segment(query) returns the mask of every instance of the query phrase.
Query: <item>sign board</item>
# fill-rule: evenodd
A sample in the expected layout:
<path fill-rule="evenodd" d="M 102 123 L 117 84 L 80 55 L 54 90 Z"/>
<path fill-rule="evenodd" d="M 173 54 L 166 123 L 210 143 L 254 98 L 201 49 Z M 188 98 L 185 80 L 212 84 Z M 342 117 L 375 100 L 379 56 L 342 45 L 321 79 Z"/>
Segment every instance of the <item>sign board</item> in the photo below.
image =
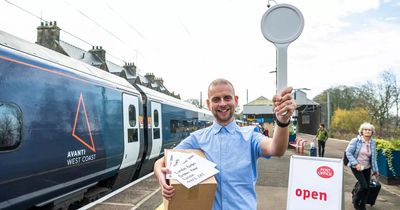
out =
<path fill-rule="evenodd" d="M 343 166 L 342 159 L 330 158 L 326 158 L 292 155 L 290 161 L 289 180 L 287 202 L 287 210 L 309 210 L 313 209 L 336 210 L 344 210 L 343 193 Z"/>

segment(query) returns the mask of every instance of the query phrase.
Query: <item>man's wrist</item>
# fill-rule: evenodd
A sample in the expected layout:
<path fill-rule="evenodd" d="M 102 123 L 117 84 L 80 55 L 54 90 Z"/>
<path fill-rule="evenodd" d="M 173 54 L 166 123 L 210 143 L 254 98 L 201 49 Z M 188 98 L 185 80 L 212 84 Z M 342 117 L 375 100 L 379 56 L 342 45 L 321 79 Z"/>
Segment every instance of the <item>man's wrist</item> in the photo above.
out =
<path fill-rule="evenodd" d="M 283 123 L 281 122 L 277 119 L 275 120 L 277 125 L 282 128 L 284 128 L 288 126 L 289 126 L 290 122 L 290 119 L 287 123 Z"/>

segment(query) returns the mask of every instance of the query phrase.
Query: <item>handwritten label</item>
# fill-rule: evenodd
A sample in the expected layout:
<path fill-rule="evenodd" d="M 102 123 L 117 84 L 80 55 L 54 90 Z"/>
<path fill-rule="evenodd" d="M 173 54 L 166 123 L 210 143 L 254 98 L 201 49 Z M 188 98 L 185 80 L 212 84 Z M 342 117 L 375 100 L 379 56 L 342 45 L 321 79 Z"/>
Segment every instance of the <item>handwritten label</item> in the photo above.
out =
<path fill-rule="evenodd" d="M 172 178 L 177 180 L 186 187 L 190 188 L 198 184 L 208 178 L 220 172 L 215 168 L 216 164 L 194 153 L 170 152 L 167 157 L 169 161 L 169 167 L 168 167 L 171 172 L 167 177 Z"/>

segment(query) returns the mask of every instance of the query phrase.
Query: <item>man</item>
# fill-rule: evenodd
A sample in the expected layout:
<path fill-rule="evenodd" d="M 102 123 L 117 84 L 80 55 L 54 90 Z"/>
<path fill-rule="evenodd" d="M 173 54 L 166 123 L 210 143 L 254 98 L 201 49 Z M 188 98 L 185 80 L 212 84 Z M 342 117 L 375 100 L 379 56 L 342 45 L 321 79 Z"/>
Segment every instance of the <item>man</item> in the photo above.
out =
<path fill-rule="evenodd" d="M 205 154 L 207 159 L 217 164 L 216 168 L 221 172 L 215 175 L 217 182 L 217 189 L 212 210 L 229 209 L 257 210 L 255 186 L 257 177 L 257 171 L 256 166 L 258 157 L 281 156 L 285 153 L 288 143 L 290 117 L 293 113 L 296 106 L 291 94 L 292 88 L 288 88 L 284 90 L 280 94 L 273 97 L 274 110 L 276 115 L 276 125 L 273 140 L 254 130 L 254 126 L 239 127 L 234 120 L 234 112 L 238 104 L 238 98 L 235 94 L 233 85 L 228 81 L 224 79 L 216 79 L 208 86 L 208 94 L 207 105 L 215 118 L 212 126 L 194 132 L 176 147 L 178 149 L 201 149 Z M 170 199 L 174 196 L 174 191 L 173 187 L 166 184 L 165 175 L 167 171 L 165 167 L 164 158 L 160 158 L 154 165 L 154 172 L 159 182 L 162 189 L 162 194 L 166 199 Z"/>
<path fill-rule="evenodd" d="M 318 141 L 318 153 L 319 157 L 324 157 L 325 149 L 325 145 L 326 141 L 328 138 L 328 132 L 327 132 L 323 123 L 321 123 L 318 130 L 317 129 L 316 138 Z"/>

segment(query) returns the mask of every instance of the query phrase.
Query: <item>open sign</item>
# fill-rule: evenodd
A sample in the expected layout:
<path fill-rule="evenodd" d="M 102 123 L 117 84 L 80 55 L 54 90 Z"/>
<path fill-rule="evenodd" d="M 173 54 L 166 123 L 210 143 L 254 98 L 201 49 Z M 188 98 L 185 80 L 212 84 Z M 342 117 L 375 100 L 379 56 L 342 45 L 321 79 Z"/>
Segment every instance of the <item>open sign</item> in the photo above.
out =
<path fill-rule="evenodd" d="M 290 161 L 289 180 L 288 189 L 287 210 L 312 210 L 316 209 L 333 210 L 340 210 L 344 209 L 343 184 L 343 170 L 342 159 L 332 158 L 327 158 L 292 155 Z"/>

